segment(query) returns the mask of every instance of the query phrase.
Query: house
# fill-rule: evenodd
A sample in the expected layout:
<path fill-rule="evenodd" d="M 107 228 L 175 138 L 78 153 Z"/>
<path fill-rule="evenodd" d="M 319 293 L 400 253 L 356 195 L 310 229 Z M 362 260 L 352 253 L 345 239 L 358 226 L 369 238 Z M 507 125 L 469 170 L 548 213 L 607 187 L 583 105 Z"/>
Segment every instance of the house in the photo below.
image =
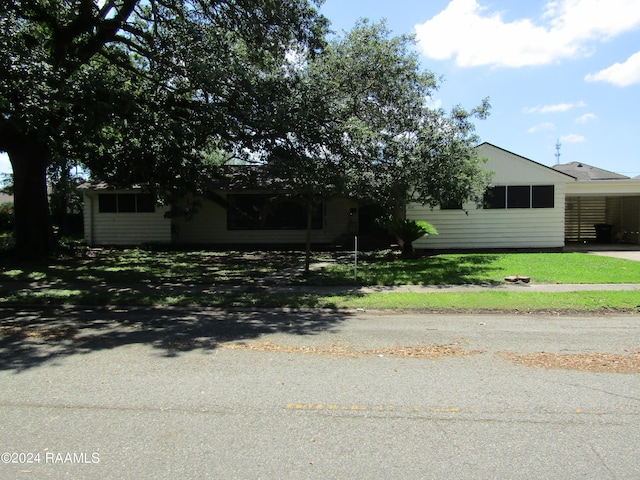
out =
<path fill-rule="evenodd" d="M 90 246 L 103 245 L 136 245 L 148 243 L 170 244 L 172 240 L 171 235 L 171 220 L 165 216 L 169 207 L 157 205 L 154 197 L 138 186 L 127 189 L 112 189 L 103 182 L 84 183 L 79 188 L 83 193 L 83 209 L 84 239 Z"/>
<path fill-rule="evenodd" d="M 407 208 L 407 218 L 427 221 L 436 227 L 438 235 L 424 238 L 414 242 L 414 248 L 447 249 L 529 248 L 538 249 L 549 249 L 562 248 L 565 243 L 564 233 L 565 199 L 566 185 L 575 181 L 574 177 L 488 143 L 478 145 L 479 156 L 488 159 L 484 167 L 493 173 L 492 185 L 486 193 L 483 204 L 479 206 L 474 203 L 462 205 L 432 207 L 410 204 Z"/>
<path fill-rule="evenodd" d="M 480 156 L 488 159 L 484 167 L 493 172 L 492 185 L 486 193 L 483 204 L 448 205 L 434 208 L 413 204 L 407 205 L 407 218 L 428 221 L 436 227 L 439 233 L 413 242 L 417 249 L 487 249 L 492 248 L 561 249 L 568 240 L 598 240 L 595 225 L 614 225 L 616 233 L 639 231 L 640 180 L 607 176 L 596 180 L 581 177 L 582 167 L 551 168 L 488 143 L 477 146 Z M 198 199 L 200 206 L 192 218 L 166 216 L 169 207 L 157 205 L 152 197 L 141 188 L 115 190 L 102 183 L 83 185 L 85 240 L 91 245 L 133 245 L 147 243 L 235 246 L 305 245 L 307 219 L 306 210 L 294 199 L 278 194 L 284 186 L 252 169 L 245 169 L 241 181 L 232 175 L 227 183 L 217 184 L 214 199 Z M 370 237 L 380 233 L 375 224 L 375 207 L 362 207 L 353 199 L 337 197 L 326 200 L 313 212 L 311 242 L 316 245 L 330 245 L 357 235 Z M 619 240 L 634 240 L 629 236 Z"/>
<path fill-rule="evenodd" d="M 104 183 L 84 184 L 81 188 L 84 198 L 85 241 L 91 245 L 133 245 L 149 243 L 162 244 L 237 246 L 260 245 L 304 245 L 306 241 L 307 211 L 294 199 L 278 194 L 281 189 L 270 180 L 260 175 L 247 177 L 242 180 L 232 176 L 223 184 L 217 183 L 216 200 L 201 198 L 195 199 L 198 205 L 196 212 L 191 219 L 186 216 L 168 217 L 169 207 L 156 205 L 149 193 L 138 187 L 130 189 L 111 189 Z M 333 198 L 325 201 L 314 210 L 312 217 L 312 243 L 328 245 L 342 236 L 355 235 L 357 227 L 357 202 L 344 198 Z M 175 205 L 179 210 L 190 202 L 186 198 L 183 204 Z M 244 171 L 256 172 L 255 168 Z"/>

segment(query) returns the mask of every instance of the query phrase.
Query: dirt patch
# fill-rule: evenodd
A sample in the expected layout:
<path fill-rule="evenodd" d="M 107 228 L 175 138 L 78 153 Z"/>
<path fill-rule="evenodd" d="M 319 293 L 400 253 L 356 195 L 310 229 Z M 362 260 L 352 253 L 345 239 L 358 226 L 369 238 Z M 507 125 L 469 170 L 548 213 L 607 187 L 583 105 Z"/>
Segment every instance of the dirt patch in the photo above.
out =
<path fill-rule="evenodd" d="M 2 326 L 0 329 L 0 337 L 10 338 L 14 340 L 18 339 L 20 340 L 25 339 L 51 341 L 55 341 L 71 339 L 77 334 L 76 329 L 68 326 L 64 326 L 43 328 L 29 328 L 13 326 Z"/>
<path fill-rule="evenodd" d="M 522 365 L 535 368 L 570 370 L 586 371 L 600 373 L 613 373 L 636 374 L 640 373 L 640 350 L 625 355 L 606 353 L 591 353 L 557 354 L 543 352 L 521 355 L 511 352 L 498 352 L 494 355 L 500 359 L 505 360 L 517 365 Z"/>
<path fill-rule="evenodd" d="M 334 344 L 327 347 L 281 345 L 270 342 L 253 342 L 251 343 L 229 343 L 219 344 L 222 348 L 234 350 L 298 354 L 325 355 L 354 358 L 368 356 L 385 356 L 397 358 L 436 359 L 447 357 L 461 357 L 485 353 L 479 350 L 466 350 L 460 347 L 451 345 L 398 346 L 376 349 L 357 349 L 349 345 Z"/>

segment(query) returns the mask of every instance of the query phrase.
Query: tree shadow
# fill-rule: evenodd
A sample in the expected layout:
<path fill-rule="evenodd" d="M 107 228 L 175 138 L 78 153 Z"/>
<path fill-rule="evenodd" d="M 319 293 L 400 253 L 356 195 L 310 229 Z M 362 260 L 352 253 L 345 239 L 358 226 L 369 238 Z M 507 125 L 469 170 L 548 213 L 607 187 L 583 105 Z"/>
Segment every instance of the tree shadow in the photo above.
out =
<path fill-rule="evenodd" d="M 165 356 L 172 357 L 193 350 L 214 350 L 223 342 L 254 339 L 263 335 L 281 332 L 296 335 L 311 335 L 333 330 L 351 314 L 346 312 L 326 310 L 297 310 L 272 309 L 244 311 L 243 310 L 109 307 L 100 308 L 64 307 L 35 307 L 24 309 L 0 308 L 0 370 L 24 371 L 70 356 L 90 353 L 134 344 L 151 346 Z"/>
<path fill-rule="evenodd" d="M 118 283 L 122 282 L 139 283 L 187 282 L 191 283 L 228 285 L 254 283 L 283 269 L 304 265 L 304 254 L 299 252 L 286 252 L 202 251 L 198 250 L 180 251 L 155 251 L 139 249 L 94 248 L 75 254 L 40 262 L 25 262 L 12 257 L 4 258 L 0 256 L 0 281 L 10 281 L 29 282 L 40 280 L 65 283 L 83 280 L 95 283 Z"/>
<path fill-rule="evenodd" d="M 481 254 L 454 256 L 435 255 L 401 260 L 394 258 L 377 257 L 365 258 L 360 265 L 359 274 L 359 281 L 366 285 L 406 285 L 410 284 L 421 285 L 483 285 L 502 284 L 501 280 L 496 278 L 496 272 L 500 270 L 494 263 L 499 259 L 499 255 Z M 316 272 L 306 281 L 310 284 L 316 284 L 337 285 L 345 283 L 345 270 L 344 266 L 329 268 Z"/>

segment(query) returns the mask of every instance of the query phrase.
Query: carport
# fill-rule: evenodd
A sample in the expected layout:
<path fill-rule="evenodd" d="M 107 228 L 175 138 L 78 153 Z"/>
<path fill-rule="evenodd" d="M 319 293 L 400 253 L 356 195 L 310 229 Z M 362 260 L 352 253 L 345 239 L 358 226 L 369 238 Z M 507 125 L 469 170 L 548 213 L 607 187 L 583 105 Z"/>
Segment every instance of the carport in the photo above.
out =
<path fill-rule="evenodd" d="M 565 244 L 574 243 L 625 244 L 640 245 L 640 177 L 633 178 L 578 162 L 572 162 L 567 164 L 557 165 L 553 168 L 574 177 L 576 181 L 571 181 L 566 184 L 565 199 Z"/>
<path fill-rule="evenodd" d="M 577 184 L 568 185 L 565 208 L 565 239 L 566 243 L 575 242 L 618 243 L 629 244 L 640 244 L 640 194 L 634 192 L 610 194 L 598 194 L 585 191 L 580 194 L 569 193 Z M 635 181 L 636 192 L 640 190 L 640 182 Z M 623 185 L 617 180 L 615 187 L 620 189 Z M 631 187 L 631 183 L 627 183 L 625 187 Z"/>

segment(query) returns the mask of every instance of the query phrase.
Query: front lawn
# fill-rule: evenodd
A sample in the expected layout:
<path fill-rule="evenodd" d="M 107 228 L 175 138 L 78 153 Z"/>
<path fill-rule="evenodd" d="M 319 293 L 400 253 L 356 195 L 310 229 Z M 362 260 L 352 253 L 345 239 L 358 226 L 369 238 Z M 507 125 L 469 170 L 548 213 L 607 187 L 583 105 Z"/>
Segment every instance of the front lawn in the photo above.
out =
<path fill-rule="evenodd" d="M 513 275 L 528 276 L 536 283 L 559 284 L 640 283 L 640 262 L 604 257 L 582 253 L 492 253 L 488 254 L 443 254 L 410 260 L 391 259 L 385 256 L 368 255 L 358 261 L 358 283 L 362 285 L 458 285 L 471 284 L 475 285 L 502 284 L 505 277 Z M 331 284 L 335 285 L 354 284 L 354 265 L 344 259 L 314 272 L 303 282 L 320 285 Z"/>
<path fill-rule="evenodd" d="M 57 283 L 63 282 L 114 283 L 177 283 L 217 285 L 249 285 L 279 272 L 303 267 L 304 255 L 299 252 L 235 252 L 201 251 L 171 252 L 136 249 L 91 249 L 74 256 L 70 256 L 44 264 L 20 265 L 6 258 L 1 261 L 0 282 L 20 281 Z M 472 284 L 481 285 L 503 283 L 506 276 L 513 275 L 530 276 L 535 283 L 640 283 L 640 262 L 604 257 L 582 253 L 499 253 L 477 254 L 442 254 L 407 260 L 401 259 L 394 253 L 385 252 L 359 255 L 357 285 L 455 285 Z M 354 285 L 353 256 L 342 252 L 338 254 L 318 252 L 313 260 L 321 266 L 306 276 L 295 275 L 291 281 L 298 284 L 321 285 Z"/>
<path fill-rule="evenodd" d="M 299 275 L 304 261 L 303 253 L 295 252 L 157 252 L 142 250 L 95 249 L 45 264 L 21 265 L 4 258 L 0 272 L 0 303 L 45 304 L 240 307 L 411 309 L 435 311 L 598 312 L 639 312 L 638 291 L 614 292 L 595 291 L 556 294 L 548 293 L 492 291 L 457 293 L 385 293 L 371 294 L 349 293 L 330 295 L 318 293 L 283 293 L 273 288 L 268 280 L 277 277 L 299 285 L 354 285 L 353 257 L 346 254 L 317 253 L 314 267 L 309 275 Z M 640 283 L 640 262 L 578 253 L 526 253 L 442 254 L 404 261 L 387 251 L 383 254 L 366 254 L 359 257 L 357 285 L 487 285 L 504 283 L 504 277 L 517 274 L 531 277 L 533 283 L 573 283 L 586 284 L 609 283 Z"/>

